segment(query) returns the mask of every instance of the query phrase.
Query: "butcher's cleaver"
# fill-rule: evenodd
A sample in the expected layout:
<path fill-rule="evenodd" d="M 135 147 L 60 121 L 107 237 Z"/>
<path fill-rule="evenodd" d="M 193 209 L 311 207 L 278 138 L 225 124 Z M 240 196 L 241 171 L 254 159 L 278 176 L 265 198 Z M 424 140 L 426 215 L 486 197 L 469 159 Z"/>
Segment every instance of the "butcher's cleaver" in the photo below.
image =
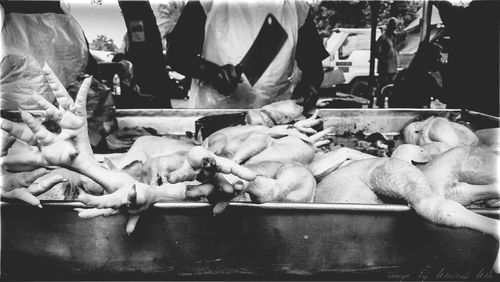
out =
<path fill-rule="evenodd" d="M 261 28 L 256 38 L 244 57 L 236 67 L 236 71 L 240 77 L 243 72 L 252 86 L 256 83 L 280 51 L 288 37 L 287 33 L 272 14 L 268 14 L 265 19 Z"/>

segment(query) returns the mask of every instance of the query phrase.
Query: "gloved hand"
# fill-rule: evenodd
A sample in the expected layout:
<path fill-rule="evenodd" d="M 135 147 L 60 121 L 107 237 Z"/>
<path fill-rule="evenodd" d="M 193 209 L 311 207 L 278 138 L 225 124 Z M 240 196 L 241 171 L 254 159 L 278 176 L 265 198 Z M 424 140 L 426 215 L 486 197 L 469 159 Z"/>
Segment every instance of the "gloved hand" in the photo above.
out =
<path fill-rule="evenodd" d="M 226 64 L 220 68 L 217 74 L 217 78 L 212 83 L 215 89 L 216 89 L 222 94 L 227 95 L 234 91 L 239 83 L 242 82 L 241 77 L 236 71 L 235 66 L 231 64 Z"/>
<path fill-rule="evenodd" d="M 314 108 L 318 100 L 318 90 L 313 86 L 309 84 L 305 83 L 299 83 L 293 91 L 291 99 L 297 100 L 297 104 L 303 106 L 304 110 L 304 112 L 308 112 L 313 108 Z"/>
<path fill-rule="evenodd" d="M 199 77 L 200 79 L 209 83 L 219 92 L 224 95 L 228 95 L 236 89 L 238 83 L 242 82 L 241 78 L 241 74 L 238 73 L 234 65 L 228 64 L 221 66 L 209 61 L 205 60 L 201 58 L 198 58 L 196 63 L 199 70 Z"/>

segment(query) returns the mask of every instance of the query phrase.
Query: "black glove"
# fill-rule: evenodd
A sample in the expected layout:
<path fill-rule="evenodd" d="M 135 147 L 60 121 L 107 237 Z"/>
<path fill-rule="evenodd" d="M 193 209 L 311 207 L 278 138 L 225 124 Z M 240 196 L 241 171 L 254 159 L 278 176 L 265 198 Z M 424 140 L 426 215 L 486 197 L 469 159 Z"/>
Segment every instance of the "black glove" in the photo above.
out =
<path fill-rule="evenodd" d="M 235 66 L 231 64 L 227 64 L 223 66 L 220 66 L 212 62 L 205 60 L 201 58 L 198 58 L 196 63 L 199 69 L 199 77 L 200 79 L 209 83 L 219 92 L 222 94 L 227 95 L 234 91 L 239 83 L 241 82 L 241 76 L 236 70 Z"/>
<path fill-rule="evenodd" d="M 303 106 L 304 110 L 304 112 L 308 112 L 313 108 L 315 107 L 318 100 L 318 90 L 314 86 L 306 84 L 307 83 L 299 83 L 293 91 L 291 99 L 297 100 L 297 104 Z"/>
<path fill-rule="evenodd" d="M 217 78 L 212 81 L 212 86 L 222 94 L 227 95 L 234 91 L 239 83 L 242 82 L 241 77 L 236 71 L 235 66 L 231 64 L 226 64 L 220 68 L 217 74 Z"/>

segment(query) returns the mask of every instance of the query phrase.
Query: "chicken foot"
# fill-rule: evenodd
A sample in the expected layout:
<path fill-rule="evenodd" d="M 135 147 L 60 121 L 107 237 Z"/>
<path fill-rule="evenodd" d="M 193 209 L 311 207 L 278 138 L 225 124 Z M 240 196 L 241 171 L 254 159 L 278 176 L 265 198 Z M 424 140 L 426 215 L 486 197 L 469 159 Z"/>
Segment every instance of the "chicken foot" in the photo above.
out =
<path fill-rule="evenodd" d="M 243 193 L 248 193 L 252 201 L 258 203 L 262 203 L 275 201 L 288 202 L 311 202 L 314 197 L 314 193 L 316 186 L 316 182 L 310 171 L 300 163 L 295 162 L 283 164 L 284 163 L 273 161 L 269 161 L 260 163 L 243 165 L 247 168 L 253 171 L 257 174 L 256 179 L 249 181 L 226 175 L 219 175 L 217 183 L 210 183 L 213 185 L 199 185 L 189 186 L 186 193 L 187 198 L 196 199 L 202 197 L 206 197 L 210 202 L 214 204 L 214 214 L 222 213 L 229 204 L 229 201 L 234 200 L 243 195 Z"/>
<path fill-rule="evenodd" d="M 31 163 L 37 166 L 61 166 L 80 173 L 90 178 L 102 186 L 110 194 L 102 196 L 91 196 L 82 191 L 79 196 L 82 201 L 94 206 L 105 208 L 115 208 L 123 206 L 129 206 L 130 216 L 127 231 L 133 230 L 139 216 L 135 214 L 146 208 L 155 201 L 164 200 L 163 196 L 169 199 L 169 194 L 164 194 L 158 189 L 145 189 L 145 185 L 138 184 L 136 189 L 137 181 L 125 173 L 105 169 L 94 158 L 91 150 L 87 131 L 86 108 L 86 98 L 90 85 L 90 78 L 85 79 L 74 102 L 50 68 L 44 65 L 44 73 L 60 105 L 59 109 L 46 101 L 39 100 L 46 116 L 58 123 L 61 128 L 61 134 L 51 133 L 36 119 L 28 112 L 22 111 L 22 118 L 32 133 L 30 137 L 35 139 L 38 146 L 31 151 L 3 157 L 2 161 L 11 161 L 12 165 L 29 159 Z M 240 177 L 251 180 L 255 178 L 251 172 L 243 170 L 235 164 L 227 160 L 219 158 L 199 147 L 192 150 L 191 156 L 188 152 L 188 162 L 183 164 L 179 171 L 175 171 L 175 177 L 179 179 L 187 179 L 196 178 L 203 167 L 203 162 L 209 157 L 214 157 L 218 162 L 214 169 L 229 173 L 234 172 Z M 12 124 L 13 126 L 2 128 L 10 134 L 17 134 L 20 130 L 20 125 Z M 137 201 L 133 199 L 138 196 L 137 189 L 140 193 Z M 25 138 L 21 134 L 16 138 Z M 137 202 L 138 206 L 133 203 Z"/>
<path fill-rule="evenodd" d="M 317 118 L 320 111 L 316 109 L 312 116 L 306 119 L 300 120 L 294 123 L 294 127 L 301 132 L 307 134 L 315 134 L 318 132 L 312 128 L 314 126 L 319 124 L 323 121 L 322 120 Z"/>
<path fill-rule="evenodd" d="M 2 169 L 1 175 L 0 176 L 2 180 L 1 187 L 1 197 L 4 198 L 17 199 L 37 207 L 42 208 L 40 200 L 35 197 L 49 190 L 59 183 L 68 181 L 59 175 L 52 175 L 43 179 L 40 179 L 48 173 L 50 172 L 44 168 L 39 168 L 32 171 L 11 173 Z"/>

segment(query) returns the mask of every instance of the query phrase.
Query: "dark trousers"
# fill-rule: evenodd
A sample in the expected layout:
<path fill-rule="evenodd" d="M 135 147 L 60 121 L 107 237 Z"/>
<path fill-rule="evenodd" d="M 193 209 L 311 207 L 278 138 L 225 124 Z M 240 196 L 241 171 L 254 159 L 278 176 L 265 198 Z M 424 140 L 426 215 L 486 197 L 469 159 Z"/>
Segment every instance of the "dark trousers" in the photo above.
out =
<path fill-rule="evenodd" d="M 175 84 L 171 81 L 165 68 L 166 65 L 163 53 L 161 37 L 152 8 L 149 1 L 118 1 L 119 5 L 121 9 L 127 28 L 129 47 L 125 54 L 125 58 L 133 63 L 134 73 L 134 79 L 140 87 L 142 92 L 154 96 L 154 101 L 155 107 L 164 108 L 171 108 L 170 96 L 175 88 Z"/>
<path fill-rule="evenodd" d="M 378 85 L 376 93 L 377 101 L 377 105 L 381 108 L 384 104 L 384 97 L 382 97 L 382 88 L 387 85 L 390 84 L 394 84 L 394 83 L 397 73 L 379 73 L 378 80 Z"/>

